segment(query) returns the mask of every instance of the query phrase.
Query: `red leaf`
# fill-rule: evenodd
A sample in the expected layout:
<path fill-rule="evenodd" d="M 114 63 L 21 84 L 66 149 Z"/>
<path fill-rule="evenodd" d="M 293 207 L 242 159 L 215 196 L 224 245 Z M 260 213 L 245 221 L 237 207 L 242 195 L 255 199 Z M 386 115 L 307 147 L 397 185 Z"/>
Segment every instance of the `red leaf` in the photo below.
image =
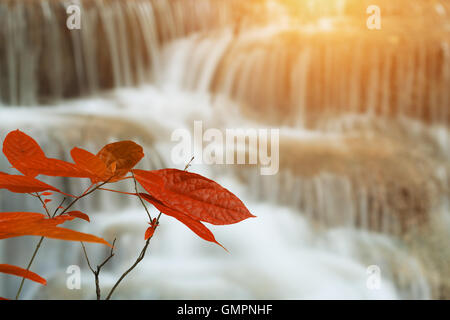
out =
<path fill-rule="evenodd" d="M 154 227 L 150 227 L 146 230 L 145 235 L 145 240 L 146 240 L 151 237 L 153 236 L 155 230 Z"/>
<path fill-rule="evenodd" d="M 12 192 L 19 193 L 28 193 L 39 192 L 47 190 L 51 190 L 55 191 L 60 192 L 59 190 L 47 184 L 29 176 L 11 175 L 0 172 L 0 189 L 7 189 Z"/>
<path fill-rule="evenodd" d="M 0 272 L 3 273 L 22 277 L 39 283 L 45 285 L 47 283 L 45 279 L 41 277 L 37 274 L 25 269 L 16 266 L 5 264 L 0 264 Z"/>
<path fill-rule="evenodd" d="M 89 173 L 73 164 L 68 162 L 57 159 L 49 158 L 45 158 L 43 159 L 30 159 L 26 161 L 23 165 L 31 170 L 33 170 L 39 174 L 50 176 L 65 177 L 86 178 L 90 178 L 91 176 Z"/>
<path fill-rule="evenodd" d="M 91 176 L 91 180 L 94 185 L 96 182 L 108 180 L 109 176 L 107 176 L 108 172 L 106 165 L 100 158 L 93 154 L 83 149 L 79 148 L 75 148 L 71 150 L 71 154 L 72 158 L 78 167 L 88 172 Z"/>
<path fill-rule="evenodd" d="M 78 211 L 72 211 L 65 213 L 70 216 L 82 219 L 88 222 L 90 222 L 90 219 L 88 215 L 82 212 Z"/>
<path fill-rule="evenodd" d="M 27 212 L 0 212 L 0 239 L 3 239 L 22 236 L 42 236 L 55 239 L 74 241 L 78 241 L 98 243 L 104 244 L 110 246 L 105 240 L 92 235 L 79 232 L 57 226 L 68 220 L 73 220 L 75 217 L 65 215 L 50 219 L 47 219 L 45 215 L 39 213 Z"/>
<path fill-rule="evenodd" d="M 138 194 L 145 200 L 149 202 L 155 206 L 158 210 L 167 215 L 171 216 L 175 218 L 184 224 L 189 228 L 196 234 L 203 239 L 210 242 L 216 243 L 227 251 L 227 249 L 217 242 L 212 232 L 205 226 L 201 222 L 194 219 L 185 214 L 173 209 L 166 206 L 156 199 L 149 195 L 144 193 Z"/>
<path fill-rule="evenodd" d="M 51 199 L 45 199 L 44 202 L 46 204 L 52 201 Z"/>
<path fill-rule="evenodd" d="M 0 296 L 0 300 L 10 300 L 2 297 L 1 298 Z"/>
<path fill-rule="evenodd" d="M 151 171 L 137 170 L 132 171 L 136 179 L 148 193 L 166 206 L 183 213 L 191 217 L 195 220 L 207 222 L 216 225 L 222 225 L 233 224 L 254 216 L 248 210 L 239 198 L 232 193 L 215 182 L 202 176 L 197 174 L 175 169 L 164 169 Z"/>
<path fill-rule="evenodd" d="M 30 159 L 37 159 L 35 160 L 45 159 L 46 157 L 40 146 L 38 144 L 34 139 L 22 132 L 18 130 L 16 130 L 9 133 L 5 138 L 3 145 L 3 152 L 11 164 L 13 166 L 19 171 L 25 175 L 33 177 L 37 176 L 40 173 L 26 165 L 27 161 Z"/>
<path fill-rule="evenodd" d="M 8 159 L 11 165 L 26 176 L 35 177 L 40 174 L 51 176 L 78 177 L 82 178 L 91 176 L 88 173 L 71 163 L 56 159 L 48 158 L 34 139 L 19 130 L 9 132 L 4 141 L 3 148 L 3 152 Z"/>
<path fill-rule="evenodd" d="M 114 177 L 108 181 L 111 182 L 115 182 L 119 180 L 129 172 L 144 156 L 143 149 L 141 146 L 131 141 L 119 141 L 121 142 L 112 143 L 105 146 L 98 152 L 97 157 L 102 160 L 108 169 L 109 173 L 109 177 L 112 176 Z"/>
<path fill-rule="evenodd" d="M 54 194 L 51 192 L 44 192 L 40 194 L 42 195 L 40 196 L 49 196 Z"/>

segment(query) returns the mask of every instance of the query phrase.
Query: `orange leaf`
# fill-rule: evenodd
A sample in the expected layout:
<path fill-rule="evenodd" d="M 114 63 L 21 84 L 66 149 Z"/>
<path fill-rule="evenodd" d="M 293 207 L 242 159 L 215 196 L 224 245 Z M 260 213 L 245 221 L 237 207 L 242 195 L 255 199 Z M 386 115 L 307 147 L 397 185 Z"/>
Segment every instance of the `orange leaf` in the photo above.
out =
<path fill-rule="evenodd" d="M 40 196 L 49 196 L 54 194 L 51 192 L 44 192 L 40 194 L 42 195 Z"/>
<path fill-rule="evenodd" d="M 45 199 L 44 202 L 46 204 L 52 201 L 51 199 Z"/>
<path fill-rule="evenodd" d="M 33 177 L 37 176 L 40 173 L 26 165 L 27 161 L 30 159 L 37 159 L 35 160 L 45 159 L 46 157 L 43 151 L 36 141 L 32 138 L 19 130 L 16 130 L 9 133 L 5 138 L 3 145 L 3 152 L 13 167 L 25 175 Z"/>
<path fill-rule="evenodd" d="M 183 213 L 191 217 L 195 220 L 207 222 L 216 225 L 222 225 L 233 224 L 254 216 L 248 210 L 239 198 L 232 193 L 215 182 L 202 176 L 197 174 L 175 169 L 164 169 L 151 171 L 137 170 L 132 171 L 136 179 L 149 194 L 166 206 Z"/>
<path fill-rule="evenodd" d="M 0 272 L 3 273 L 22 277 L 39 283 L 45 285 L 47 283 L 45 279 L 41 277 L 37 274 L 25 269 L 16 266 L 5 264 L 0 264 Z"/>
<path fill-rule="evenodd" d="M 6 137 L 3 144 L 3 152 L 8 159 L 11 165 L 26 176 L 35 177 L 40 174 L 51 176 L 76 177 L 82 178 L 91 176 L 88 173 L 71 163 L 56 159 L 48 158 L 35 140 L 21 131 L 17 130 L 9 133 Z"/>
<path fill-rule="evenodd" d="M 187 215 L 178 211 L 168 207 L 163 204 L 156 199 L 149 195 L 144 193 L 138 194 L 145 200 L 149 202 L 155 206 L 158 210 L 167 215 L 171 216 L 175 218 L 184 224 L 189 228 L 196 234 L 203 239 L 210 242 L 216 243 L 227 251 L 227 249 L 217 242 L 212 232 L 205 226 L 199 221 L 194 219 Z"/>
<path fill-rule="evenodd" d="M 91 176 L 89 173 L 73 164 L 68 162 L 57 159 L 50 158 L 46 158 L 42 159 L 29 159 L 22 165 L 40 174 L 48 176 L 67 177 L 86 178 L 90 178 Z"/>
<path fill-rule="evenodd" d="M 145 235 L 145 240 L 146 240 L 151 237 L 153 236 L 155 230 L 154 227 L 150 227 L 146 230 Z"/>
<path fill-rule="evenodd" d="M 0 215 L 0 239 L 3 239 L 22 236 L 42 236 L 55 239 L 74 241 L 78 241 L 98 243 L 104 244 L 110 246 L 105 240 L 92 235 L 79 232 L 57 226 L 68 220 L 72 220 L 76 217 L 66 216 L 59 216 L 48 220 L 45 215 L 39 213 L 27 212 L 2 212 Z"/>
<path fill-rule="evenodd" d="M 104 181 L 108 179 L 107 173 L 107 168 L 104 162 L 100 158 L 93 154 L 83 149 L 79 148 L 75 148 L 71 150 L 71 154 L 72 158 L 78 167 L 90 173 L 91 175 L 91 180 L 94 184 L 100 181 Z"/>
<path fill-rule="evenodd" d="M 120 142 L 112 143 L 105 146 L 98 152 L 97 157 L 101 159 L 107 167 L 109 172 L 109 176 L 114 176 L 109 182 L 115 182 L 125 175 L 142 159 L 144 155 L 142 147 L 135 143 L 131 141 L 122 141 Z"/>
<path fill-rule="evenodd" d="M 70 216 L 82 219 L 88 222 L 90 222 L 90 219 L 88 215 L 82 212 L 78 211 L 72 211 L 65 213 Z"/>
<path fill-rule="evenodd" d="M 12 192 L 19 193 L 28 193 L 39 192 L 47 190 L 51 190 L 55 191 L 60 192 L 58 189 L 36 179 L 28 176 L 12 175 L 6 174 L 0 171 L 0 189 L 7 189 Z"/>

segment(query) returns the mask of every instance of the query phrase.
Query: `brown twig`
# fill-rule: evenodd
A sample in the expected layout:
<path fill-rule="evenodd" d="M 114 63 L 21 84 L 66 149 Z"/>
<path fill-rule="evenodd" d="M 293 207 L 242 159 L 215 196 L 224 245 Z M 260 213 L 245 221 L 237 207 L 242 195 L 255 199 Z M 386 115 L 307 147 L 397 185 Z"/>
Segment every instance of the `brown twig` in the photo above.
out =
<path fill-rule="evenodd" d="M 54 212 L 52 216 L 52 218 L 55 217 L 59 209 L 60 208 L 61 208 L 64 203 L 66 199 L 67 198 L 63 198 L 63 199 L 57 207 Z"/>
<path fill-rule="evenodd" d="M 45 210 L 48 217 L 51 218 L 51 216 L 45 202 L 42 199 L 41 195 L 38 194 L 40 193 L 36 193 L 36 197 L 38 198 L 42 205 L 44 209 Z"/>
<path fill-rule="evenodd" d="M 188 163 L 186 165 L 184 169 L 185 172 L 189 167 L 190 167 L 193 160 L 194 160 L 195 156 L 192 156 L 192 157 Z"/>
<path fill-rule="evenodd" d="M 137 195 L 149 218 L 150 223 L 153 220 L 146 205 L 145 204 L 138 190 L 137 182 L 135 178 L 134 173 L 132 173 L 132 175 L 134 182 L 135 190 Z"/>
<path fill-rule="evenodd" d="M 26 269 L 27 271 L 30 269 L 33 262 L 36 256 L 45 237 L 41 237 L 39 241 L 29 262 Z M 24 284 L 25 280 L 25 278 L 22 278 L 21 283 L 17 292 L 16 295 L 15 299 L 18 300 Z"/>
<path fill-rule="evenodd" d="M 109 182 L 109 181 L 111 178 L 106 181 L 98 185 L 88 192 L 85 191 L 82 195 L 74 199 L 59 215 L 62 215 L 68 211 L 76 202 L 85 197 L 96 191 L 98 189 Z M 87 189 L 89 190 L 92 186 L 92 185 Z"/>
<path fill-rule="evenodd" d="M 114 256 L 114 252 L 113 252 L 116 239 L 114 239 L 111 249 L 110 254 L 101 264 L 97 266 L 96 270 L 93 269 L 90 263 L 87 252 L 85 246 L 83 242 L 80 242 L 82 246 L 85 257 L 89 268 L 94 275 L 95 279 L 96 293 L 97 300 L 101 300 L 101 292 L 99 276 L 101 271 L 102 267 L 108 263 L 110 259 Z"/>
<path fill-rule="evenodd" d="M 145 244 L 138 257 L 131 267 L 125 271 L 117 281 L 109 293 L 105 300 L 110 300 L 111 297 L 114 292 L 123 279 L 141 262 L 144 258 L 151 239 L 152 239 L 153 235 L 151 237 L 147 239 Z M 156 220 L 155 231 L 159 224 L 159 220 L 161 216 L 160 212 Z"/>

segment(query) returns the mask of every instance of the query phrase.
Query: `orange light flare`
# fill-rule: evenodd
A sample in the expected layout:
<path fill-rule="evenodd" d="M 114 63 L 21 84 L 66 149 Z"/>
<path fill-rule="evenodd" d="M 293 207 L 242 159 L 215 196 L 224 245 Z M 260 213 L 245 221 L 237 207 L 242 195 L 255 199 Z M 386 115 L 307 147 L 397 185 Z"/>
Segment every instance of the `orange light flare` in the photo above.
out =
<path fill-rule="evenodd" d="M 450 30 L 450 1 L 438 0 L 417 0 L 413 1 L 407 0 L 379 0 L 375 1 L 371 0 L 267 0 L 266 5 L 273 7 L 283 8 L 284 13 L 289 17 L 290 25 L 311 32 L 349 31 L 358 29 L 362 31 L 366 29 L 366 21 L 370 15 L 366 10 L 371 6 L 376 5 L 380 10 L 381 18 L 383 22 L 383 31 L 394 30 L 398 31 L 405 30 L 425 31 L 435 29 L 437 25 L 441 25 L 441 29 Z"/>

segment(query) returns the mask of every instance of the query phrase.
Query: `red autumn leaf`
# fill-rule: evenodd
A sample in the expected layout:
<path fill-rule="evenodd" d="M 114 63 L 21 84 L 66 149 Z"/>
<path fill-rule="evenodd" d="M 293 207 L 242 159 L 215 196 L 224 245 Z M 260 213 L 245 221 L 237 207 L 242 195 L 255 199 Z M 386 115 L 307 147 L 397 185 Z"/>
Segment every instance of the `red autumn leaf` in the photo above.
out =
<path fill-rule="evenodd" d="M 51 199 L 45 199 L 44 202 L 46 204 L 52 201 Z"/>
<path fill-rule="evenodd" d="M 63 215 L 48 220 L 45 215 L 39 213 L 27 212 L 0 212 L 0 239 L 3 239 L 22 236 L 42 236 L 55 239 L 74 241 L 78 241 L 98 243 L 104 244 L 110 246 L 104 239 L 92 235 L 79 232 L 57 226 L 69 220 L 73 220 L 75 217 Z"/>
<path fill-rule="evenodd" d="M 58 159 L 48 158 L 44 159 L 30 159 L 24 163 L 24 167 L 25 166 L 41 175 L 63 177 L 89 178 L 92 176 L 89 173 L 78 167 L 74 164 L 64 161 Z"/>
<path fill-rule="evenodd" d="M 28 193 L 39 192 L 47 190 L 51 190 L 55 191 L 60 192 L 59 190 L 49 185 L 34 178 L 27 176 L 15 175 L 11 175 L 0 172 L 0 189 L 7 189 L 12 192 L 19 193 Z"/>
<path fill-rule="evenodd" d="M 121 141 L 106 145 L 98 152 L 97 157 L 103 161 L 109 171 L 108 174 L 109 177 L 113 176 L 114 177 L 108 181 L 110 182 L 115 182 L 119 180 L 124 176 L 142 159 L 144 155 L 142 147 L 135 143 L 131 141 Z"/>
<path fill-rule="evenodd" d="M 78 211 L 69 211 L 71 212 L 67 212 L 66 214 L 72 217 L 74 217 L 82 219 L 88 222 L 90 222 L 90 219 L 88 215 L 82 212 Z"/>
<path fill-rule="evenodd" d="M 191 217 L 195 220 L 207 222 L 216 225 L 224 225 L 233 224 L 254 216 L 248 210 L 239 198 L 232 193 L 215 182 L 202 176 L 197 174 L 175 169 L 152 170 L 154 171 L 134 170 L 132 171 L 136 179 L 147 192 L 166 206 L 183 213 Z"/>
<path fill-rule="evenodd" d="M 37 142 L 33 138 L 18 130 L 9 133 L 6 137 L 3 144 L 3 152 L 13 167 L 15 168 L 26 176 L 35 177 L 40 174 L 50 176 L 77 177 L 81 178 L 86 177 L 90 177 L 88 173 L 75 165 L 71 163 L 64 161 L 47 157 Z"/>
<path fill-rule="evenodd" d="M 1 298 L 0 296 L 0 300 L 10 300 L 2 297 Z"/>
<path fill-rule="evenodd" d="M 45 154 L 41 148 L 35 140 L 19 130 L 16 130 L 9 133 L 5 138 L 3 145 L 3 152 L 11 164 L 19 171 L 25 175 L 33 177 L 37 176 L 40 173 L 34 169 L 30 168 L 27 164 L 28 160 L 31 159 L 41 160 L 46 158 Z"/>
<path fill-rule="evenodd" d="M 44 192 L 40 194 L 42 195 L 40 196 L 49 196 L 54 194 L 51 192 Z"/>
<path fill-rule="evenodd" d="M 153 236 L 155 229 L 155 228 L 151 226 L 151 227 L 148 228 L 145 233 L 145 240 L 146 240 Z"/>
<path fill-rule="evenodd" d="M 91 176 L 91 180 L 94 184 L 100 181 L 105 181 L 111 176 L 107 176 L 108 172 L 106 165 L 100 158 L 86 150 L 79 148 L 75 148 L 71 150 L 71 154 L 72 158 L 78 167 L 88 172 Z"/>
<path fill-rule="evenodd" d="M 45 285 L 47 283 L 45 279 L 41 277 L 37 274 L 25 269 L 16 266 L 5 264 L 0 264 L 0 272 L 3 273 L 17 276 L 31 280 L 39 283 Z"/>
<path fill-rule="evenodd" d="M 144 193 L 138 194 L 145 200 L 152 204 L 160 211 L 165 214 L 173 217 L 178 220 L 184 224 L 189 228 L 196 234 L 203 239 L 210 242 L 216 243 L 227 251 L 227 249 L 217 242 L 212 232 L 205 226 L 199 221 L 194 219 L 187 215 L 183 213 L 168 207 L 156 199 L 149 195 Z"/>

